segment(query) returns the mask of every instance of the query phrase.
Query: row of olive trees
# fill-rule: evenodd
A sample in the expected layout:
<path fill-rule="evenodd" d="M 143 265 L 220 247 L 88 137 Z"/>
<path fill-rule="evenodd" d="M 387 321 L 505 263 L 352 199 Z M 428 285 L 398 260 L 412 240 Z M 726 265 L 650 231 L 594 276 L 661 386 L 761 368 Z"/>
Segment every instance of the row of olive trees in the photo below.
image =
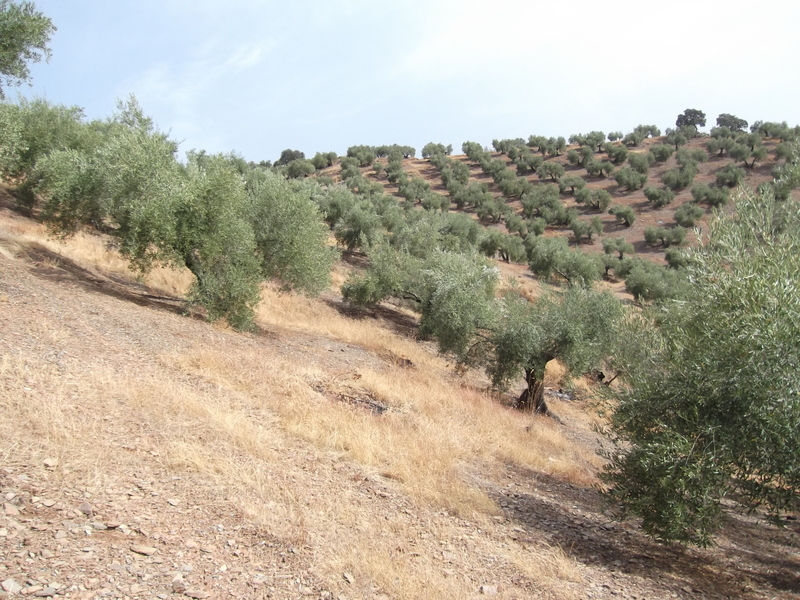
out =
<path fill-rule="evenodd" d="M 157 129 L 132 97 L 108 120 L 85 123 L 79 109 L 54 106 L 43 100 L 0 105 L 0 137 L 18 140 L 2 161 L 4 175 L 22 181 L 22 201 L 30 206 L 39 197 L 44 218 L 55 233 L 66 237 L 86 225 L 95 226 L 112 235 L 121 253 L 141 273 L 158 264 L 186 267 L 195 277 L 190 299 L 206 308 L 209 318 L 225 318 L 236 328 L 250 327 L 262 280 L 276 278 L 286 286 L 316 292 L 325 287 L 335 254 L 326 244 L 327 230 L 311 197 L 311 186 L 294 184 L 274 172 L 253 167 L 235 155 L 208 155 L 203 152 L 190 152 L 184 164 L 177 160 L 177 144 Z"/>

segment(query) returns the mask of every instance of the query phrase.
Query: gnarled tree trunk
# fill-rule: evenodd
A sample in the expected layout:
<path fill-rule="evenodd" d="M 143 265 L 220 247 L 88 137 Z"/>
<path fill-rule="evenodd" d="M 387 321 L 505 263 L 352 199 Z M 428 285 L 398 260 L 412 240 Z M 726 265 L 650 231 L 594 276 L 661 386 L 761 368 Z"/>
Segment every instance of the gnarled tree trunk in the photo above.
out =
<path fill-rule="evenodd" d="M 538 414 L 549 415 L 550 412 L 544 398 L 544 376 L 538 377 L 535 369 L 525 369 L 527 388 L 522 393 L 517 401 L 517 408 L 524 411 L 532 411 Z"/>

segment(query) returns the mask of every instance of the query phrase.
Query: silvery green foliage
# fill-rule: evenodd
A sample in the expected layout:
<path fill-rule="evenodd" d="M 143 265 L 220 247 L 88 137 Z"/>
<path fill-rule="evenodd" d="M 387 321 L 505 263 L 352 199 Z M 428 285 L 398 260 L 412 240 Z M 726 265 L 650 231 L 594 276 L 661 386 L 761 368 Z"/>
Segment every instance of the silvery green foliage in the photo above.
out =
<path fill-rule="evenodd" d="M 310 198 L 317 184 L 291 183 L 278 174 L 261 169 L 249 169 L 238 156 L 189 152 L 185 165 L 176 159 L 177 146 L 145 116 L 134 97 L 121 104 L 113 120 L 95 128 L 98 137 L 90 151 L 79 148 L 53 149 L 37 161 L 34 173 L 44 204 L 44 214 L 53 230 L 60 235 L 70 235 L 85 223 L 100 227 L 112 235 L 121 254 L 143 273 L 158 264 L 189 268 L 195 279 L 189 300 L 204 306 L 210 319 L 225 318 L 236 328 L 250 327 L 262 280 L 277 279 L 287 288 L 318 292 L 328 285 L 328 275 L 336 253 L 326 245 L 329 231 L 316 204 Z"/>
<path fill-rule="evenodd" d="M 29 62 L 37 63 L 43 59 L 49 60 L 51 53 L 49 46 L 50 38 L 56 29 L 51 20 L 35 9 L 34 3 L 29 1 L 15 2 L 7 0 L 0 0 L 0 36 L 2 51 L 0 55 L 0 99 L 4 98 L 3 87 L 11 85 L 17 86 L 30 79 Z"/>
<path fill-rule="evenodd" d="M 617 502 L 624 513 L 641 517 L 645 532 L 663 539 L 705 545 L 710 543 L 723 515 L 722 499 L 733 494 L 748 508 L 764 507 L 773 517 L 800 509 L 800 390 L 797 374 L 800 363 L 800 203 L 797 199 L 777 200 L 770 185 L 759 194 L 745 188 L 736 192 L 736 213 L 721 213 L 711 225 L 709 241 L 686 256 L 683 267 L 691 283 L 682 301 L 661 304 L 653 321 L 631 329 L 626 350 L 639 349 L 627 362 L 626 370 L 631 388 L 620 397 L 611 425 L 615 443 L 605 477 L 610 498 Z"/>

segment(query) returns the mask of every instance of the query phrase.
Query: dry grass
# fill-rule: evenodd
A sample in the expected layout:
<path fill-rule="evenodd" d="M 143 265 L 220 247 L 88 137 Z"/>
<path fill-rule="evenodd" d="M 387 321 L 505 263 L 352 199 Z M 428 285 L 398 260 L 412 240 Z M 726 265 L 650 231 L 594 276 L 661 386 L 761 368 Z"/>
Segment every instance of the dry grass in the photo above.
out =
<path fill-rule="evenodd" d="M 354 574 L 354 588 L 367 598 L 375 585 L 396 598 L 469 597 L 476 588 L 467 573 L 443 572 L 428 549 L 415 547 L 412 541 L 425 535 L 458 541 L 462 531 L 452 521 L 417 523 L 405 513 L 371 514 L 354 480 L 352 489 L 329 490 L 323 481 L 337 477 L 337 465 L 354 461 L 369 476 L 408 499 L 410 510 L 443 511 L 479 523 L 489 524 L 500 511 L 479 481 L 499 477 L 509 463 L 579 484 L 593 483 L 597 458 L 565 437 L 556 423 L 513 411 L 468 379 L 456 378 L 444 358 L 372 321 L 347 319 L 326 303 L 265 287 L 257 318 L 263 328 L 290 331 L 347 344 L 375 359 L 344 372 L 325 366 L 324 349 L 301 356 L 278 351 L 254 338 L 243 344 L 189 345 L 189 349 L 168 352 L 145 364 L 126 364 L 124 360 L 84 365 L 78 377 L 33 352 L 0 356 L 0 467 L 23 461 L 39 465 L 46 456 L 56 457 L 69 468 L 41 472 L 43 477 L 69 479 L 87 485 L 106 485 L 119 471 L 138 469 L 144 460 L 209 481 L 245 514 L 281 538 L 317 547 L 319 575 L 338 580 L 344 570 Z M 14 247 L 35 243 L 103 275 L 133 278 L 124 261 L 97 236 L 82 233 L 64 243 L 49 239 L 41 226 L 15 217 L 3 231 L 4 256 L 15 254 Z M 562 598 L 574 597 L 561 583 L 581 580 L 577 564 L 558 549 L 545 545 L 534 551 L 505 543 L 497 547 L 478 539 L 502 566 Z M 27 335 L 51 346 L 68 346 L 74 332 L 57 321 L 30 320 Z M 186 273 L 161 268 L 148 275 L 144 283 L 171 294 L 182 294 L 190 282 Z M 376 402 L 387 409 L 378 416 L 361 405 L 340 401 L 344 396 Z M 414 367 L 405 368 L 381 357 L 407 357 Z"/>
<path fill-rule="evenodd" d="M 8 259 L 15 255 L 14 249 L 32 244 L 38 244 L 56 255 L 65 257 L 87 269 L 102 273 L 107 276 L 115 276 L 140 282 L 159 293 L 183 298 L 188 291 L 193 279 L 188 270 L 159 266 L 142 276 L 129 268 L 129 263 L 108 243 L 110 238 L 87 231 L 80 231 L 66 240 L 60 240 L 50 236 L 46 227 L 41 223 L 17 217 L 12 219 L 4 219 L 0 248 L 5 247 L 4 254 Z"/>

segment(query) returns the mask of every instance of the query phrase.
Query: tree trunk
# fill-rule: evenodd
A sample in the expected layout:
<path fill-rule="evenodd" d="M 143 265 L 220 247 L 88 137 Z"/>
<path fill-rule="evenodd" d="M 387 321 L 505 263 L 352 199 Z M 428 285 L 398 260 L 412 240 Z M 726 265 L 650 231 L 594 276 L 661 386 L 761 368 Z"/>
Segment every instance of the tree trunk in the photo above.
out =
<path fill-rule="evenodd" d="M 526 369 L 526 380 L 528 387 L 521 394 L 517 402 L 517 408 L 524 411 L 532 411 L 538 414 L 549 415 L 550 411 L 544 399 L 544 380 L 538 378 L 534 370 L 530 369 Z"/>

